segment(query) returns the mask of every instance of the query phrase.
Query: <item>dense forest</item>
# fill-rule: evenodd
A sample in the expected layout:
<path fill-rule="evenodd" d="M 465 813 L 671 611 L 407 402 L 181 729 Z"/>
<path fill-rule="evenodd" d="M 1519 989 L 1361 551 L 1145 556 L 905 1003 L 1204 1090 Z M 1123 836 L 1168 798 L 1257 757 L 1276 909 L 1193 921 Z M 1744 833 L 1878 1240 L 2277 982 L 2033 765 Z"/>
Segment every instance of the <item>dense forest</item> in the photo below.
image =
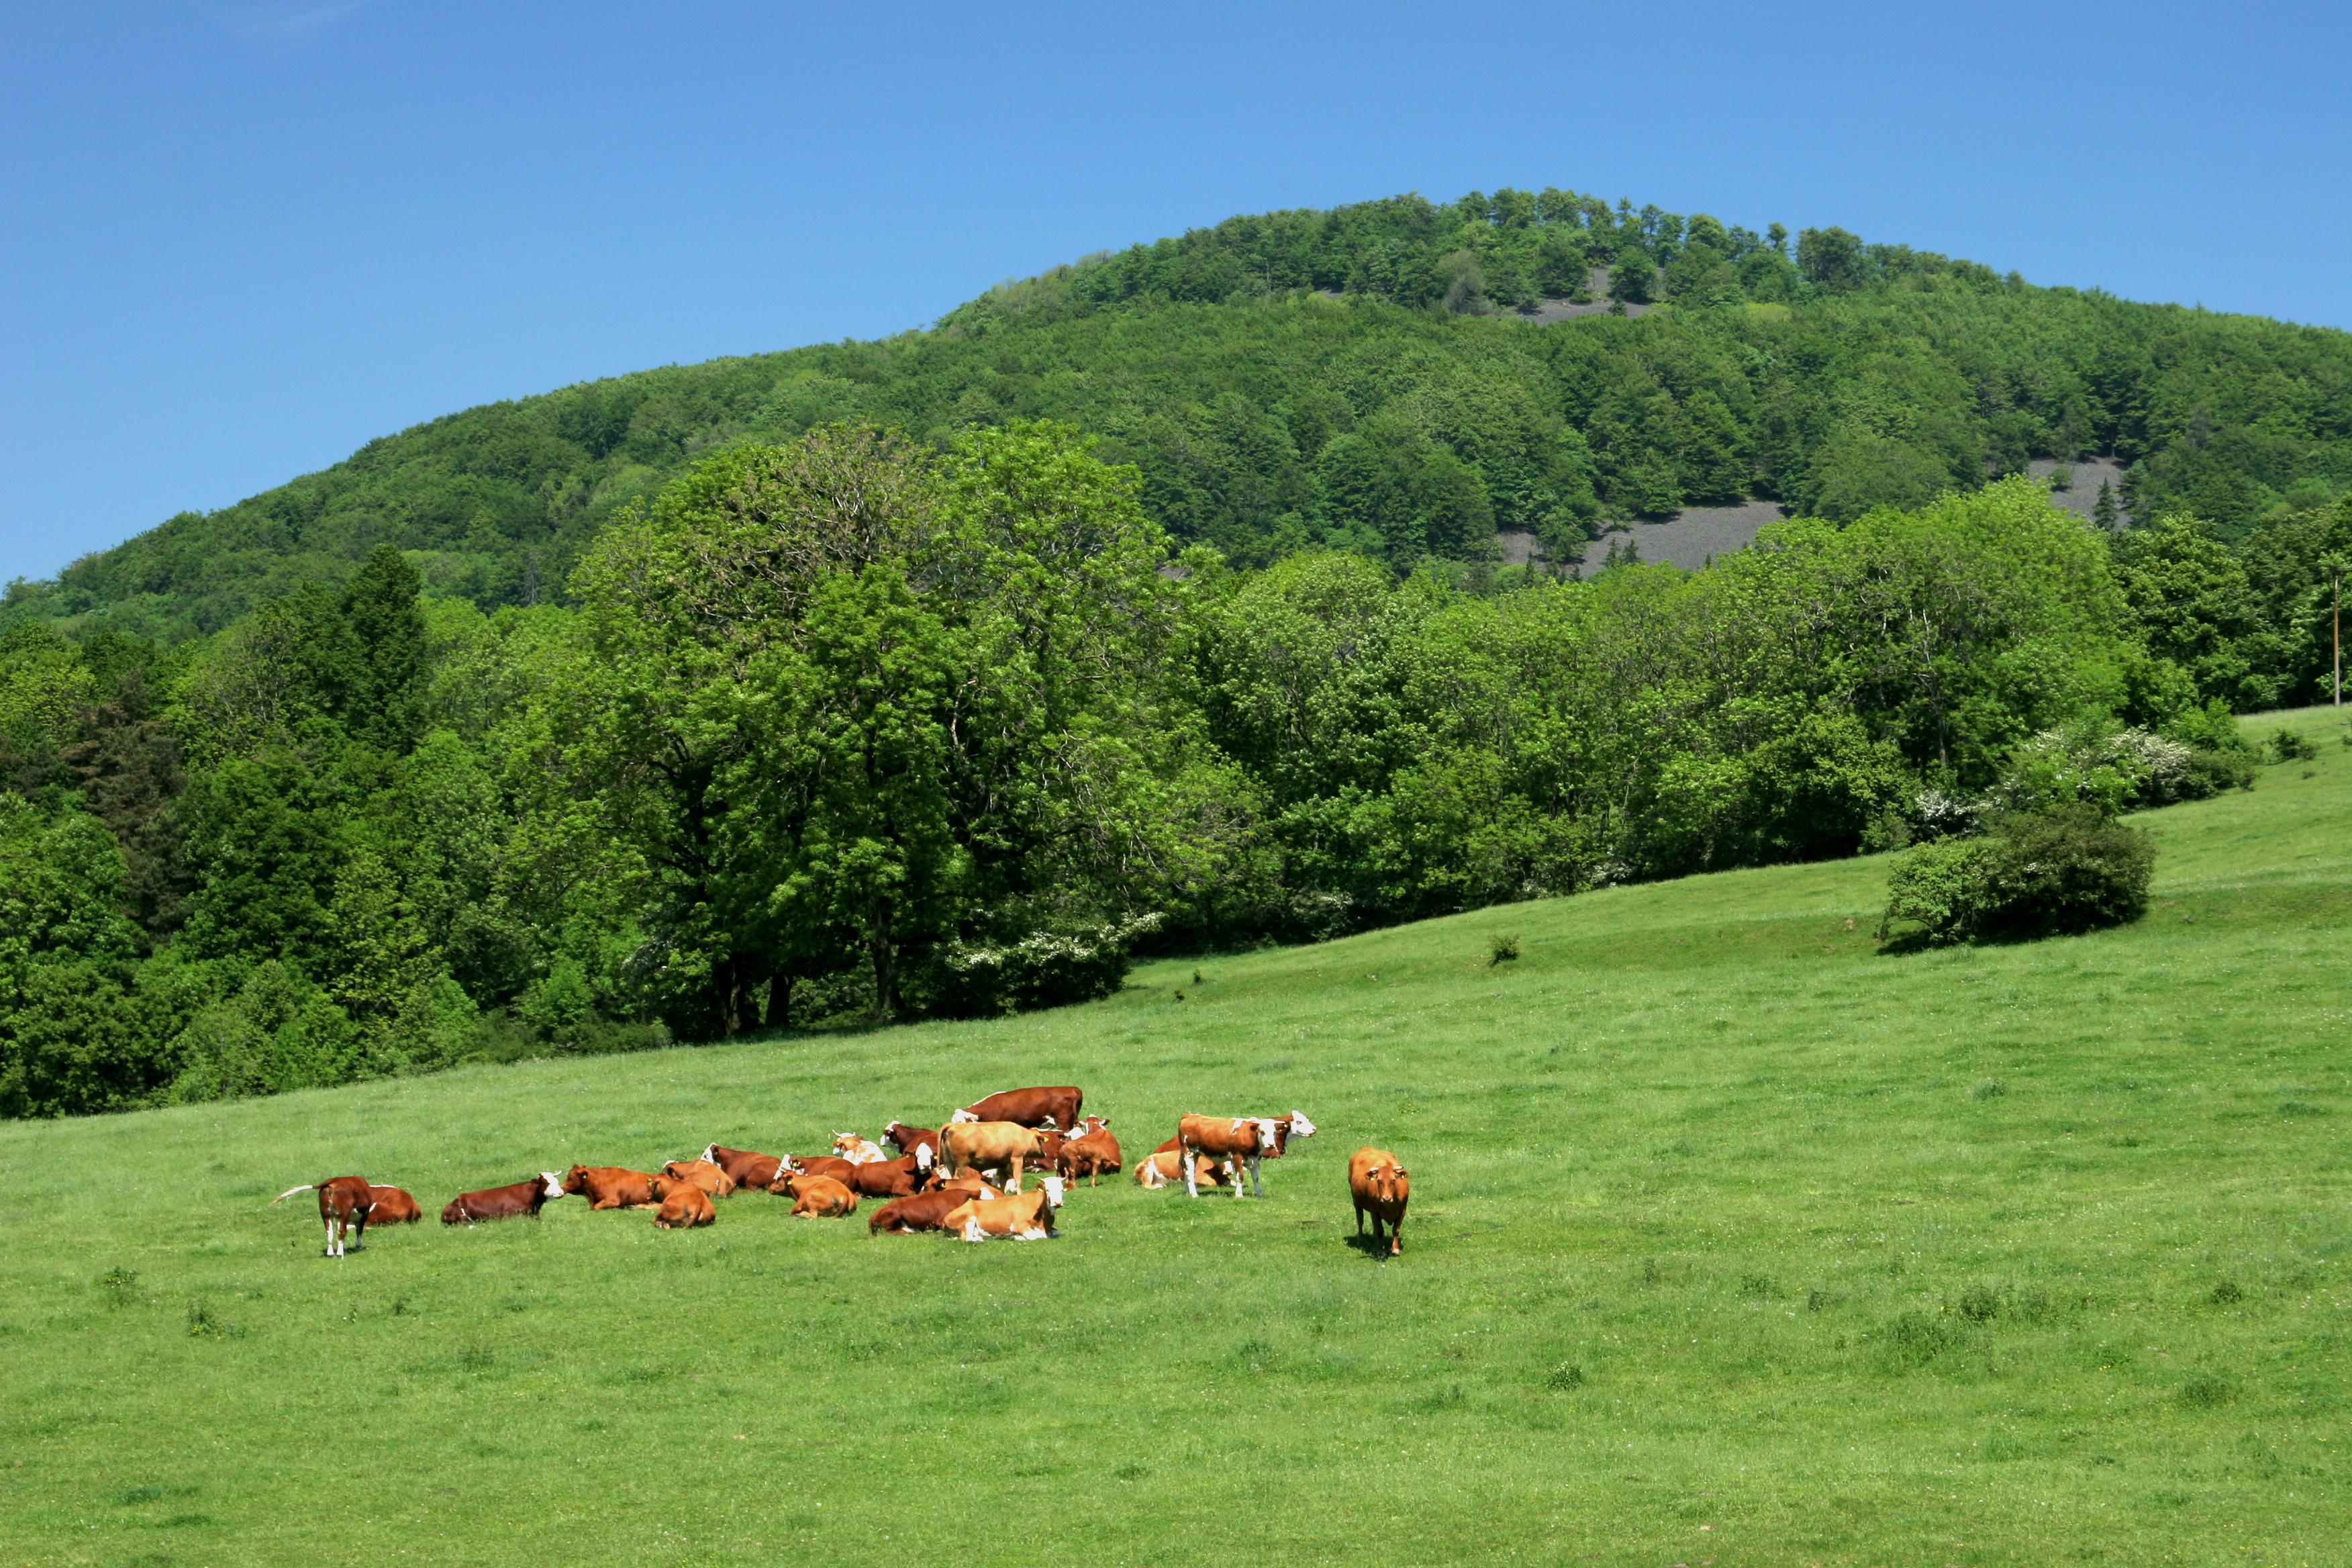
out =
<path fill-rule="evenodd" d="M 2313 698 L 2329 669 L 2333 574 L 2352 552 L 2345 337 L 2045 289 L 1828 229 L 1788 238 L 1559 193 L 1246 218 L 997 289 L 921 334 L 636 375 L 443 419 L 221 513 L 185 516 L 44 584 L 16 584 L 0 619 L 0 1115 L 44 1115 L 280 1089 L 447 1064 L 872 1018 L 993 1013 L 1101 994 L 1136 952 L 1316 938 L 1501 900 L 1932 839 L 2055 800 L 2116 811 L 2243 784 L 2231 711 Z M 1497 529 L 1533 531 L 1563 555 L 1601 520 L 1754 494 L 1800 513 L 1701 573 L 1627 562 L 1592 574 L 1496 563 Z M 2098 451 L 2131 464 L 2113 529 L 2057 510 L 2026 463 Z"/>

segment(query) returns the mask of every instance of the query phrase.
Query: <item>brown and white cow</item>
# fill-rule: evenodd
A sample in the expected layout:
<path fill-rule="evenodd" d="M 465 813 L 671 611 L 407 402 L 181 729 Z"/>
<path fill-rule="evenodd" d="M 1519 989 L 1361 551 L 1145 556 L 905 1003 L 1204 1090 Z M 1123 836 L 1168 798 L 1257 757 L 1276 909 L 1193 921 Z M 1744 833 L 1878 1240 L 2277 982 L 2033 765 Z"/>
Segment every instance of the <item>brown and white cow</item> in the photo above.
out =
<path fill-rule="evenodd" d="M 1401 1256 L 1401 1226 L 1408 1204 L 1410 1193 L 1409 1173 L 1391 1152 L 1370 1146 L 1359 1150 L 1349 1158 L 1349 1179 L 1359 1238 L 1363 1235 L 1365 1214 L 1371 1214 L 1373 1247 L 1378 1250 L 1384 1221 L 1389 1230 L 1389 1256 Z"/>
<path fill-rule="evenodd" d="M 271 1207 L 299 1192 L 315 1190 L 325 1233 L 325 1257 L 342 1258 L 348 1250 L 363 1250 L 363 1234 L 373 1209 L 372 1188 L 362 1176 L 341 1176 L 292 1187 L 274 1199 Z"/>
<path fill-rule="evenodd" d="M 844 1217 L 854 1214 L 858 1205 L 858 1195 L 844 1184 L 827 1175 L 789 1171 L 779 1178 L 779 1194 L 794 1198 L 793 1217 Z"/>
<path fill-rule="evenodd" d="M 876 1163 L 887 1158 L 877 1143 L 854 1131 L 835 1133 L 833 1142 L 833 1150 L 835 1156 L 855 1164 Z"/>
<path fill-rule="evenodd" d="M 1117 1173 L 1122 1168 L 1120 1146 L 1102 1118 L 1087 1117 L 1082 1132 L 1065 1141 L 1056 1156 L 1056 1167 L 1066 1181 L 1074 1182 L 1081 1171 L 1086 1174 L 1090 1187 L 1095 1185 L 1099 1173 Z"/>
<path fill-rule="evenodd" d="M 1176 1142 L 1189 1196 L 1197 1196 L 1197 1168 L 1202 1158 L 1223 1158 L 1237 1162 L 1233 1192 L 1237 1200 L 1242 1194 L 1244 1169 L 1261 1197 L 1263 1193 L 1259 1172 L 1262 1160 L 1277 1154 L 1279 1134 L 1274 1118 L 1230 1118 L 1187 1114 L 1180 1118 Z"/>
<path fill-rule="evenodd" d="M 992 1094 L 953 1113 L 951 1121 L 1009 1121 L 1034 1128 L 1050 1125 L 1066 1131 L 1078 1125 L 1083 1100 L 1082 1089 L 1073 1086 L 1024 1088 Z"/>
<path fill-rule="evenodd" d="M 973 1198 L 997 1198 L 1003 1194 L 974 1180 L 969 1183 L 960 1182 L 910 1196 L 896 1198 L 880 1205 L 869 1221 L 869 1237 L 884 1233 L 901 1234 L 940 1229 L 948 1215 Z"/>
<path fill-rule="evenodd" d="M 419 1223 L 423 1211 L 411 1194 L 401 1188 L 371 1184 L 370 1192 L 373 1205 L 367 1223 L 376 1226 Z"/>
<path fill-rule="evenodd" d="M 707 1191 L 687 1180 L 668 1177 L 656 1177 L 651 1184 L 659 1206 L 653 1222 L 656 1227 L 664 1229 L 690 1228 L 712 1224 L 717 1211 L 710 1196 Z"/>
<path fill-rule="evenodd" d="M 706 1160 L 668 1161 L 663 1167 L 662 1175 L 674 1181 L 684 1181 L 695 1186 L 714 1199 L 729 1195 L 736 1189 L 737 1184 L 722 1166 Z"/>
<path fill-rule="evenodd" d="M 1009 1172 L 1005 1184 L 1014 1194 L 1020 1192 L 1024 1163 L 1038 1160 L 1043 1152 L 1044 1135 L 1029 1126 L 1008 1121 L 952 1121 L 940 1130 L 941 1164 L 950 1174 L 980 1173 L 992 1169 Z"/>
<path fill-rule="evenodd" d="M 918 1169 L 917 1160 L 911 1156 L 897 1159 L 853 1164 L 846 1184 L 863 1197 L 891 1198 L 914 1195 L 920 1189 L 929 1171 Z"/>
<path fill-rule="evenodd" d="M 445 1225 L 468 1224 L 520 1216 L 538 1217 L 543 1204 L 564 1196 L 561 1177 L 553 1172 L 542 1172 L 535 1178 L 504 1186 L 461 1194 L 444 1207 L 440 1218 Z"/>
<path fill-rule="evenodd" d="M 623 1167 L 590 1167 L 575 1164 L 567 1171 L 562 1183 L 564 1192 L 590 1197 L 592 1210 L 658 1207 L 658 1200 L 650 1188 L 658 1178 L 652 1173 Z"/>
<path fill-rule="evenodd" d="M 897 1147 L 900 1153 L 917 1158 L 921 1167 L 927 1170 L 938 1158 L 938 1134 L 937 1130 L 910 1126 L 893 1120 L 884 1131 L 884 1139 Z M 927 1158 L 924 1152 L 925 1149 L 929 1152 Z"/>
<path fill-rule="evenodd" d="M 959 1234 L 963 1241 L 978 1243 L 994 1237 L 1026 1241 L 1050 1238 L 1055 1234 L 1052 1217 L 1064 1201 L 1064 1183 L 1059 1176 L 1045 1176 L 1034 1193 L 992 1199 L 971 1199 L 950 1213 L 942 1223 L 942 1228 Z"/>
<path fill-rule="evenodd" d="M 787 1156 L 768 1190 L 772 1193 L 779 1193 L 786 1176 L 793 1174 L 821 1174 L 848 1185 L 856 1168 L 851 1163 L 835 1157 L 813 1155 L 800 1158 Z"/>
<path fill-rule="evenodd" d="M 699 1158 L 720 1166 L 739 1187 L 766 1189 L 772 1184 L 784 1157 L 727 1148 L 713 1143 L 707 1146 Z"/>

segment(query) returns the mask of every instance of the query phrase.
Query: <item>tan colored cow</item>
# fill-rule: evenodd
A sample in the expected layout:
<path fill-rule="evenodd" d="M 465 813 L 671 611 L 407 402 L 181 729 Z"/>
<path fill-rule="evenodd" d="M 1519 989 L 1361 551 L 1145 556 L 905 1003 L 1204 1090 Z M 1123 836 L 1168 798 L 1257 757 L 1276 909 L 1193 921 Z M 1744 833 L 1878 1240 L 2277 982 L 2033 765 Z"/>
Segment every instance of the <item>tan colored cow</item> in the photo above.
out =
<path fill-rule="evenodd" d="M 1059 1176 L 1045 1176 L 1036 1192 L 995 1199 L 972 1199 L 954 1209 L 943 1220 L 941 1229 L 959 1234 L 964 1241 L 977 1243 L 993 1237 L 1026 1240 L 1047 1239 L 1054 1236 L 1053 1215 L 1063 1204 L 1064 1184 Z"/>
<path fill-rule="evenodd" d="M 666 1162 L 662 1173 L 674 1181 L 686 1181 L 712 1198 L 723 1197 L 736 1190 L 737 1183 L 725 1168 L 707 1159 Z"/>
<path fill-rule="evenodd" d="M 770 1190 L 794 1198 L 793 1217 L 843 1217 L 854 1215 L 858 1205 L 858 1195 L 835 1177 L 790 1171 L 778 1178 L 778 1184 Z"/>
<path fill-rule="evenodd" d="M 651 1184 L 660 1205 L 653 1222 L 658 1229 L 689 1228 L 709 1225 L 715 1220 L 716 1211 L 709 1194 L 703 1189 L 682 1179 L 659 1177 Z"/>
<path fill-rule="evenodd" d="M 1401 1226 L 1410 1198 L 1409 1173 L 1391 1152 L 1366 1146 L 1350 1156 L 1349 1178 L 1359 1237 L 1362 1237 L 1366 1213 L 1371 1214 L 1373 1247 L 1378 1250 L 1384 1220 L 1389 1229 L 1389 1256 L 1401 1256 Z"/>
<path fill-rule="evenodd" d="M 1044 1139 L 1036 1130 L 1011 1121 L 950 1122 L 940 1130 L 942 1168 L 950 1175 L 982 1173 L 992 1169 L 1007 1171 L 1006 1188 L 1014 1194 L 1020 1194 L 1024 1163 L 1038 1160 L 1044 1155 Z"/>

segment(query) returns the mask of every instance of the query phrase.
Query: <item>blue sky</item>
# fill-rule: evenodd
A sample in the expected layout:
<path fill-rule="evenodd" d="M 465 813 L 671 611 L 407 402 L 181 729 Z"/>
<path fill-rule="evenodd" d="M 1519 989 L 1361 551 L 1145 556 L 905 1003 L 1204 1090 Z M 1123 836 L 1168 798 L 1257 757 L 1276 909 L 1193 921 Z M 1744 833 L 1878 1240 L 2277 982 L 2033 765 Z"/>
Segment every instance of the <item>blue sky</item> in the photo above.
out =
<path fill-rule="evenodd" d="M 186 509 L 212 509 L 337 460 L 370 438 L 464 406 L 632 369 L 916 327 L 999 279 L 1244 211 L 1547 183 L 1748 224 L 1829 225 L 2118 294 L 2352 327 L 2352 106 L 2343 89 L 2352 6 L 1696 5 L 1100 6 L 442 4 L 428 0 L 160 0 L 149 5 L 5 3 L 0 5 L 0 575 L 41 576 Z"/>

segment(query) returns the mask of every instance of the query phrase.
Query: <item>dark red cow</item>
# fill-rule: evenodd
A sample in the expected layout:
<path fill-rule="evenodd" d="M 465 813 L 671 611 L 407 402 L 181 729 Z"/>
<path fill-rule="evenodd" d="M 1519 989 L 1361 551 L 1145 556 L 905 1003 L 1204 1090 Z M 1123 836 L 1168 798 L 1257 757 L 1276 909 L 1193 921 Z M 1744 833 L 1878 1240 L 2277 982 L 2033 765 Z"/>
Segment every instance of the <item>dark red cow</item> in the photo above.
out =
<path fill-rule="evenodd" d="M 951 1187 L 892 1199 L 876 1211 L 869 1220 L 869 1237 L 885 1233 L 898 1234 L 940 1229 L 947 1215 L 975 1196 L 971 1190 Z"/>
<path fill-rule="evenodd" d="M 563 1196 L 562 1178 L 554 1172 L 542 1172 L 536 1178 L 504 1186 L 461 1194 L 446 1205 L 441 1215 L 442 1224 L 450 1225 L 497 1220 L 518 1216 L 537 1217 L 545 1203 Z"/>
<path fill-rule="evenodd" d="M 368 1222 L 376 1225 L 419 1223 L 423 1211 L 411 1194 L 397 1187 L 371 1185 L 370 1193 L 374 1204 Z"/>
<path fill-rule="evenodd" d="M 713 1144 L 707 1146 L 700 1158 L 721 1167 L 739 1187 L 755 1187 L 765 1189 L 772 1184 L 783 1162 L 782 1157 L 729 1148 Z"/>
<path fill-rule="evenodd" d="M 1073 1086 L 1027 1088 L 996 1093 L 956 1112 L 951 1121 L 1011 1121 L 1034 1129 L 1049 1125 L 1066 1131 L 1078 1126 L 1083 1100 L 1082 1089 Z"/>
<path fill-rule="evenodd" d="M 919 1191 L 929 1171 L 919 1165 L 917 1158 L 909 1156 L 896 1160 L 855 1163 L 845 1184 L 864 1197 L 890 1198 L 911 1196 Z"/>

